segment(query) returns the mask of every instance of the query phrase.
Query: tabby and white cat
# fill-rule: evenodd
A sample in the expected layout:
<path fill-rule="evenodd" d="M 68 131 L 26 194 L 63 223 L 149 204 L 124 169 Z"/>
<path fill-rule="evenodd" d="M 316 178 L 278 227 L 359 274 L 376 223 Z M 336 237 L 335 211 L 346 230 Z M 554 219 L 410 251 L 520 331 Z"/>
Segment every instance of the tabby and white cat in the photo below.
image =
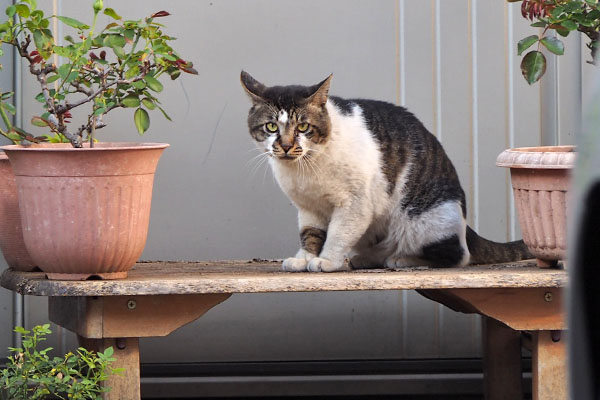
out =
<path fill-rule="evenodd" d="M 328 95 L 332 76 L 313 86 L 265 86 L 243 71 L 240 81 L 253 102 L 248 118 L 250 134 L 257 143 L 270 157 L 270 165 L 281 188 L 298 209 L 301 247 L 296 256 L 283 261 L 283 269 L 287 271 L 337 271 L 344 268 L 345 256 L 353 255 L 349 265 L 353 268 L 390 268 L 421 265 L 436 267 L 453 267 L 471 264 L 513 261 L 532 257 L 522 242 L 498 243 L 481 238 L 466 223 L 466 207 L 465 196 L 454 167 L 437 140 L 416 117 L 405 109 L 385 102 L 359 99 L 347 100 Z"/>

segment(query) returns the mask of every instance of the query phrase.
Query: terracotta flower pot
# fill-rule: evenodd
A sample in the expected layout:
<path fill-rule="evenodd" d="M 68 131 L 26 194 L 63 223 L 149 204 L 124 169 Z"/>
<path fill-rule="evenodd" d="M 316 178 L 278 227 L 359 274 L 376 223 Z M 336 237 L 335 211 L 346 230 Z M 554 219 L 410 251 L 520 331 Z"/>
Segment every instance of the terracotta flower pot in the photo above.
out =
<path fill-rule="evenodd" d="M 97 143 L 94 148 L 75 149 L 69 144 L 41 144 L 24 147 L 12 145 L 3 147 L 11 162 L 16 179 L 25 244 L 33 260 L 50 279 L 67 279 L 76 280 L 97 277 L 108 279 L 125 278 L 129 270 L 140 257 L 146 242 L 155 169 L 166 144 L 136 143 Z"/>
<path fill-rule="evenodd" d="M 555 266 L 557 261 L 565 258 L 567 244 L 566 219 L 568 204 L 568 192 L 570 184 L 571 171 L 574 165 L 576 153 L 573 146 L 545 146 L 539 147 L 518 148 L 506 150 L 497 157 L 497 166 L 510 168 L 513 191 L 521 229 L 524 241 L 531 252 L 538 259 L 538 266 L 543 267 Z"/>
<path fill-rule="evenodd" d="M 0 152 L 0 249 L 9 267 L 21 271 L 31 271 L 36 269 L 36 265 L 29 255 L 25 246 L 22 231 L 15 179 L 8 157 L 4 153 Z"/>

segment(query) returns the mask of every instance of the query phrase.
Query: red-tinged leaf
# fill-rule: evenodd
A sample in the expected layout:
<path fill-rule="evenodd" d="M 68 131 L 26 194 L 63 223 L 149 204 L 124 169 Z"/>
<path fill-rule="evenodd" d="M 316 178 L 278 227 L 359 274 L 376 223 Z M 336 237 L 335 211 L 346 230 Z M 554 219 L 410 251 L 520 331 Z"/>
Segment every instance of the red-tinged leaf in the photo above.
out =
<path fill-rule="evenodd" d="M 33 116 L 31 120 L 32 125 L 39 127 L 45 127 L 50 125 L 49 121 L 48 121 L 37 116 Z"/>
<path fill-rule="evenodd" d="M 103 60 L 105 60 L 106 56 L 106 51 L 104 50 L 103 49 L 100 53 L 100 58 Z"/>
<path fill-rule="evenodd" d="M 196 70 L 192 67 L 182 67 L 181 70 L 187 73 L 195 75 L 198 75 L 198 71 Z"/>
<path fill-rule="evenodd" d="M 98 57 L 94 52 L 90 52 L 89 55 L 91 60 L 97 60 L 98 58 Z"/>
<path fill-rule="evenodd" d="M 169 12 L 163 10 L 155 13 L 150 16 L 151 18 L 155 18 L 168 16 L 171 15 Z"/>

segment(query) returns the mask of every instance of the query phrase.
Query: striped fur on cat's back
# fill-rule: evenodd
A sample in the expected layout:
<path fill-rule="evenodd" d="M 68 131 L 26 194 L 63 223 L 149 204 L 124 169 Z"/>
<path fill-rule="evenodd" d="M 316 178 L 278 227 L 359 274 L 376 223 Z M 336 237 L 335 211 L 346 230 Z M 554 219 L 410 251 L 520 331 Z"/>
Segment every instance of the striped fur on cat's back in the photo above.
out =
<path fill-rule="evenodd" d="M 298 209 L 301 247 L 295 256 L 284 260 L 283 269 L 290 271 L 336 271 L 343 268 L 345 256 L 353 255 L 350 263 L 353 268 L 371 268 L 425 265 L 436 267 L 450 267 L 476 263 L 507 262 L 531 257 L 523 242 L 497 243 L 482 238 L 466 225 L 466 199 L 454 167 L 436 138 L 407 110 L 389 103 L 362 99 L 347 100 L 329 95 L 331 76 L 314 86 L 265 86 L 243 71 L 240 81 L 253 102 L 248 117 L 249 132 L 259 148 L 266 152 L 277 182 Z"/>

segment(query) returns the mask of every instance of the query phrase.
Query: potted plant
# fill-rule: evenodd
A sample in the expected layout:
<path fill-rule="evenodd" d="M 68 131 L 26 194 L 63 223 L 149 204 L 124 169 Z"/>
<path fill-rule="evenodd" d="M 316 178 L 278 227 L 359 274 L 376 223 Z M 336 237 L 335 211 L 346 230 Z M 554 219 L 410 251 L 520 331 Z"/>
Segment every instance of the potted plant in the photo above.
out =
<path fill-rule="evenodd" d="M 566 37 L 572 32 L 576 31 L 586 35 L 589 41 L 586 46 L 590 49 L 591 59 L 587 63 L 596 64 L 600 35 L 600 4 L 593 0 L 507 0 L 511 2 L 521 2 L 521 15 L 532 22 L 531 27 L 540 28 L 540 34 L 527 36 L 518 42 L 518 56 L 535 44 L 537 44 L 537 48 L 527 53 L 522 59 L 521 68 L 524 78 L 530 85 L 538 81 L 544 74 L 546 70 L 546 58 L 540 50 L 542 46 L 552 53 L 558 55 L 563 55 L 565 50 L 563 42 L 554 35 L 549 35 L 548 32 L 556 32 L 559 36 Z"/>
<path fill-rule="evenodd" d="M 30 271 L 35 270 L 36 266 L 26 249 L 23 237 L 18 202 L 15 178 L 7 156 L 0 150 L 0 215 L 3 215 L 0 219 L 0 249 L 9 267 L 21 271 Z M 10 139 L 16 144 L 20 141 L 20 137 L 16 138 L 12 135 L 13 127 L 9 115 L 16 113 L 12 104 L 6 102 L 13 94 L 9 93 L 0 93 L 0 115 L 5 127 L 4 129 L 0 127 L 0 135 L 4 136 Z"/>
<path fill-rule="evenodd" d="M 97 352 L 89 351 L 82 347 L 78 348 L 75 353 L 70 352 L 61 357 L 50 357 L 51 347 L 41 349 L 37 347 L 46 339 L 46 335 L 50 334 L 49 324 L 35 326 L 30 332 L 21 327 L 15 328 L 15 332 L 22 334 L 22 348 L 9 348 L 12 355 L 8 357 L 6 368 L 0 371 L 0 396 L 3 400 L 68 399 L 101 399 L 101 394 L 107 392 L 111 389 L 102 385 L 111 375 L 121 374 L 124 369 L 112 368 L 114 351 L 112 347 L 107 348 L 104 352 Z"/>
<path fill-rule="evenodd" d="M 35 0 L 23 0 L 5 9 L 9 19 L 0 25 L 0 37 L 2 44 L 12 45 L 27 64 L 30 72 L 41 88 L 36 98 L 42 105 L 42 113 L 31 118 L 32 124 L 46 129 L 43 135 L 34 135 L 14 126 L 8 133 L 9 139 L 22 141 L 27 144 L 3 146 L 15 173 L 25 244 L 34 262 L 52 279 L 84 279 L 93 276 L 110 279 L 125 277 L 142 252 L 147 236 L 153 179 L 157 162 L 167 144 L 147 143 L 97 143 L 96 131 L 105 127 L 104 116 L 115 109 L 132 109 L 134 124 L 141 135 L 148 129 L 150 122 L 148 111 L 157 110 L 170 120 L 156 96 L 164 89 L 160 80 L 164 75 L 176 80 L 182 72 L 197 74 L 190 62 L 183 60 L 168 43 L 174 39 L 163 32 L 163 25 L 156 21 L 171 14 L 162 10 L 140 20 L 124 20 L 113 8 L 104 8 L 101 0 L 93 2 L 93 20 L 90 25 L 67 16 L 47 16 L 37 8 Z M 75 33 L 64 37 L 64 46 L 55 45 L 53 32 L 49 28 L 53 17 Z M 101 12 L 113 21 L 101 29 L 97 27 L 98 16 Z M 79 118 L 83 121 L 73 128 L 72 118 Z M 57 55 L 65 61 L 60 65 L 53 63 Z M 86 105 L 87 113 L 75 114 Z"/>
<path fill-rule="evenodd" d="M 565 258 L 567 244 L 566 223 L 571 171 L 574 165 L 576 154 L 574 146 L 541 146 L 506 150 L 497 157 L 497 165 L 510 168 L 514 196 L 523 238 L 529 249 L 537 258 L 539 267 L 557 266 L 557 261 Z M 592 60 L 587 62 L 595 64 L 600 29 L 600 6 L 595 1 L 559 0 L 507 0 L 511 2 L 521 2 L 521 14 L 532 22 L 532 27 L 540 29 L 540 34 L 527 36 L 518 42 L 518 55 L 537 44 L 537 48 L 528 52 L 521 61 L 521 68 L 523 76 L 530 85 L 540 80 L 546 70 L 546 58 L 541 50 L 543 47 L 555 55 L 564 55 L 564 43 L 557 37 L 548 33 L 552 31 L 564 37 L 576 30 L 588 36 Z"/>

